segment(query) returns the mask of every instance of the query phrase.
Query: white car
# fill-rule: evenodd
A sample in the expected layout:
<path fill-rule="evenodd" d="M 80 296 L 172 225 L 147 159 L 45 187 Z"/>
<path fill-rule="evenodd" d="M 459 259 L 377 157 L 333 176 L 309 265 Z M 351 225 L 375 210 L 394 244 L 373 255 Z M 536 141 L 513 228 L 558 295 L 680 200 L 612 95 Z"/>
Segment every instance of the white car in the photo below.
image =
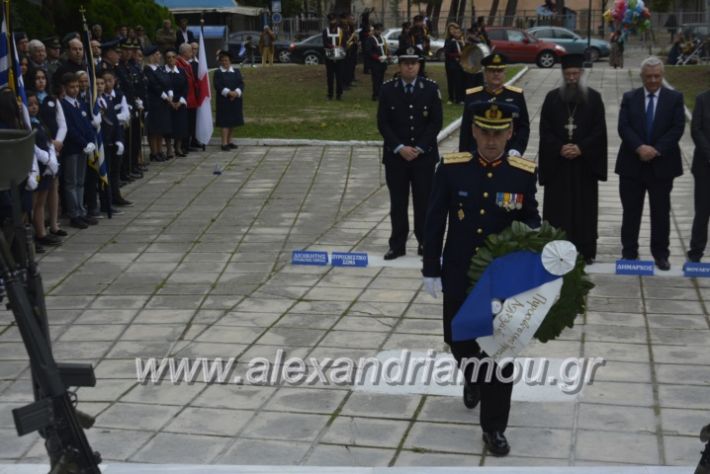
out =
<path fill-rule="evenodd" d="M 393 52 L 397 50 L 399 46 L 399 38 L 401 34 L 401 28 L 389 28 L 384 31 L 383 35 L 388 45 L 389 49 Z M 434 38 L 430 38 L 430 50 L 436 60 L 443 61 L 445 60 L 444 40 Z"/>

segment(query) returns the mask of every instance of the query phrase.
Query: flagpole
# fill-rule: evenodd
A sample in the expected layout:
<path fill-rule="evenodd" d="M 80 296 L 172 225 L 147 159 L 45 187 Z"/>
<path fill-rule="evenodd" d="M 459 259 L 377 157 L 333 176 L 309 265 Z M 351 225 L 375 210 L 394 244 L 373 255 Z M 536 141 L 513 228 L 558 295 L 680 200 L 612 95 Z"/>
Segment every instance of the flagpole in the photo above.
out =
<path fill-rule="evenodd" d="M 104 196 L 104 201 L 106 205 L 107 217 L 112 219 L 112 205 L 110 188 L 107 173 L 108 163 L 106 163 L 103 147 L 103 141 L 101 133 L 100 125 L 94 136 L 95 151 L 93 157 L 94 169 L 99 178 L 100 188 Z M 89 77 L 89 88 L 87 92 L 89 101 L 89 112 L 93 115 L 97 104 L 96 73 L 93 55 L 91 48 L 91 39 L 85 15 L 86 10 L 82 4 L 79 9 L 81 15 L 83 31 L 82 38 L 84 44 L 87 73 Z"/>
<path fill-rule="evenodd" d="M 17 73 L 14 68 L 15 49 L 14 38 L 14 34 L 11 22 L 10 7 L 10 0 L 3 0 L 3 5 L 5 16 L 5 20 L 7 31 L 8 64 L 8 87 L 18 96 L 18 89 L 16 81 L 17 79 Z"/>

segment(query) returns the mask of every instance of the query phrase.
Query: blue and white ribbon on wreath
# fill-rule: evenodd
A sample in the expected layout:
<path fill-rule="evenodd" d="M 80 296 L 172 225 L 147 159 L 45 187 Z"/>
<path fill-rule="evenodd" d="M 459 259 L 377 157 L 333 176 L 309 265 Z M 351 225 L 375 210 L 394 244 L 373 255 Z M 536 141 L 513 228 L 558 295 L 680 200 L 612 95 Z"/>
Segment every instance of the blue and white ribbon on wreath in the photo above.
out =
<path fill-rule="evenodd" d="M 541 253 L 529 251 L 516 251 L 495 259 L 487 267 L 452 321 L 452 337 L 455 342 L 476 339 L 482 350 L 496 360 L 517 355 L 528 344 L 549 311 L 559 298 L 564 275 L 574 268 L 578 251 L 570 241 L 558 240 L 547 243 Z"/>

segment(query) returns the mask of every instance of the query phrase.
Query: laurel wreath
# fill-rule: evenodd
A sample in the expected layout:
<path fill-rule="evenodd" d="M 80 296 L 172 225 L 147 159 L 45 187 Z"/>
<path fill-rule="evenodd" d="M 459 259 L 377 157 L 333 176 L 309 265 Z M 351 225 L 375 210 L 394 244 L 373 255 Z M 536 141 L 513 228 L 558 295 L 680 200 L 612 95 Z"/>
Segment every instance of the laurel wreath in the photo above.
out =
<path fill-rule="evenodd" d="M 482 246 L 472 259 L 468 274 L 473 288 L 489 264 L 495 259 L 513 252 L 526 250 L 541 253 L 545 244 L 555 240 L 566 240 L 565 232 L 552 226 L 548 222 L 544 222 L 539 229 L 532 229 L 523 223 L 515 221 L 512 225 L 498 234 L 489 235 Z M 586 296 L 594 286 L 585 272 L 585 265 L 583 256 L 579 254 L 574 269 L 564 276 L 559 299 L 552 307 L 536 332 L 534 337 L 543 343 L 557 338 L 566 327 L 572 328 L 577 315 L 586 312 Z"/>

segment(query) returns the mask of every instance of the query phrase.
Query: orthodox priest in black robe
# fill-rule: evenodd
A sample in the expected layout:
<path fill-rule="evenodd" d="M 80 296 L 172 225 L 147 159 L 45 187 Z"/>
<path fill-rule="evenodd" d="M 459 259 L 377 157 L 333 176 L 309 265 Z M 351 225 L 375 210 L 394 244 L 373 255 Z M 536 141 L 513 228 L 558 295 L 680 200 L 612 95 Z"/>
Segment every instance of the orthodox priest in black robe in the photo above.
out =
<path fill-rule="evenodd" d="M 539 182 L 544 188 L 543 219 L 566 232 L 567 237 L 584 257 L 587 264 L 593 263 L 596 255 L 598 232 L 598 182 L 607 180 L 607 140 L 604 105 L 600 93 L 586 86 L 582 55 L 566 55 L 562 59 L 563 86 L 548 92 L 542 107 L 540 122 L 539 167 Z"/>

